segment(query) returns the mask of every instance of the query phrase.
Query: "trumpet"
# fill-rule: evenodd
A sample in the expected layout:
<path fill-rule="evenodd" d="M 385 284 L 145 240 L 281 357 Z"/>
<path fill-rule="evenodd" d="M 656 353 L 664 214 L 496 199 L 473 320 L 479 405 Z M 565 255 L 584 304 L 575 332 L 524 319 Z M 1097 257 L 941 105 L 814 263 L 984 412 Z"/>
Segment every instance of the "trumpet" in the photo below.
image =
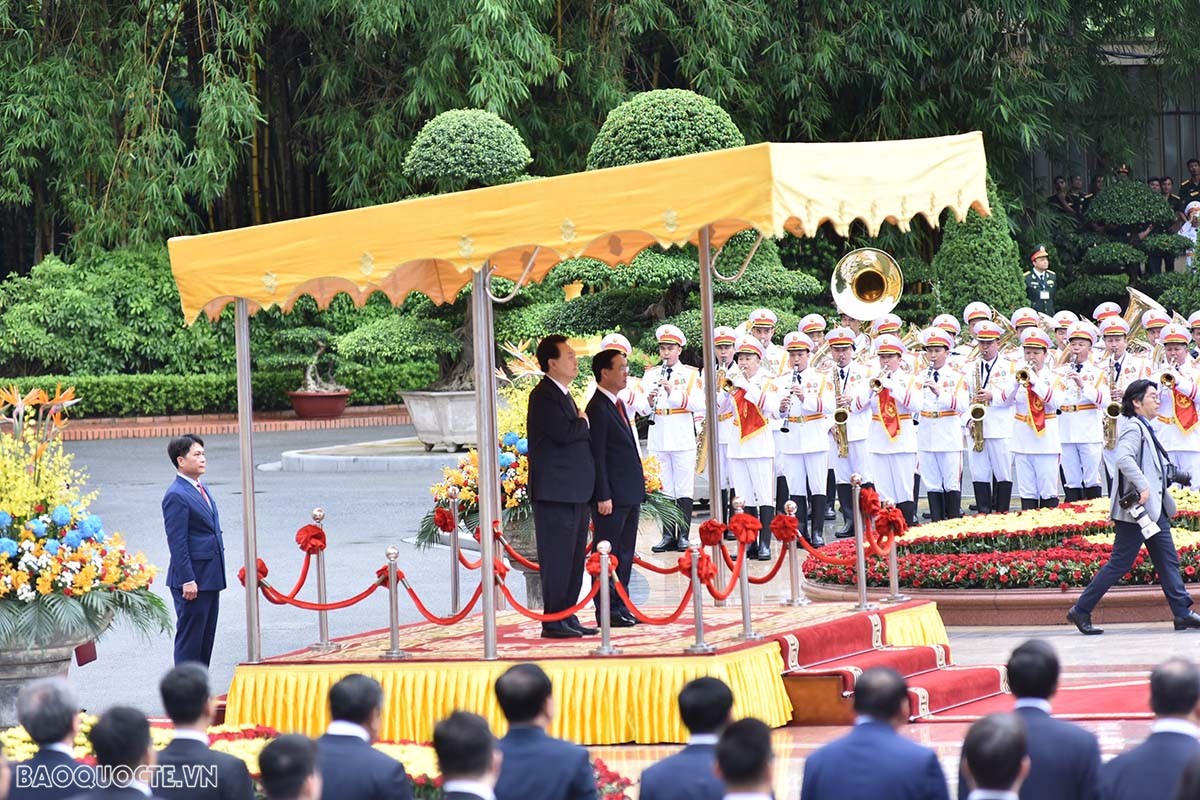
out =
<path fill-rule="evenodd" d="M 1177 379 L 1173 371 L 1168 370 L 1160 374 L 1157 382 L 1164 388 L 1172 389 L 1177 384 Z"/>
<path fill-rule="evenodd" d="M 1033 369 L 1031 362 L 1026 362 L 1026 366 L 1018 369 L 1015 374 L 1015 378 L 1018 383 L 1024 386 L 1028 386 L 1031 382 L 1031 377 Z"/>
<path fill-rule="evenodd" d="M 872 392 L 878 395 L 884 388 L 883 379 L 890 379 L 892 372 L 889 371 L 878 374 L 869 381 L 869 386 Z"/>

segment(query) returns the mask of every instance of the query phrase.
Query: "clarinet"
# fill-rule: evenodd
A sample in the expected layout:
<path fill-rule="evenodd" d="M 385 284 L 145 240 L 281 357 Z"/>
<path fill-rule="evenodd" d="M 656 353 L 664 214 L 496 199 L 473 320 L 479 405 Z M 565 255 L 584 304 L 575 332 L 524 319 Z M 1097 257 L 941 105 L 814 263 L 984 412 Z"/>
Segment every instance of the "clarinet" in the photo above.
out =
<path fill-rule="evenodd" d="M 788 416 L 785 415 L 783 423 L 780 429 L 780 432 L 785 434 L 790 432 Z M 793 373 L 793 380 L 791 384 L 793 386 L 799 384 L 800 380 L 800 370 L 794 368 Z M 789 401 L 789 415 L 791 411 Z"/>

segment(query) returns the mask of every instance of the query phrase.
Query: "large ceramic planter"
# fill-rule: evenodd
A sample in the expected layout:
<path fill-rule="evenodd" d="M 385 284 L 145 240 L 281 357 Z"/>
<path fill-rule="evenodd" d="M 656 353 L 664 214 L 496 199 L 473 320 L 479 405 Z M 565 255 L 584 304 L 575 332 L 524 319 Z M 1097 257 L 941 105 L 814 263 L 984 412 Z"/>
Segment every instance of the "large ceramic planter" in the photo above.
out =
<path fill-rule="evenodd" d="M 451 452 L 477 444 L 476 421 L 476 401 L 474 392 L 444 392 L 406 391 L 399 393 L 409 413 L 418 438 L 428 452 L 439 445 Z"/>
<path fill-rule="evenodd" d="M 340 417 L 345 410 L 351 392 L 348 390 L 340 392 L 320 392 L 298 391 L 288 392 L 298 418 L 308 420 L 334 419 Z"/>
<path fill-rule="evenodd" d="M 56 676 L 66 676 L 75 648 L 92 640 L 91 636 L 75 638 L 63 636 L 53 639 L 43 648 L 30 648 L 23 645 L 0 646 L 0 729 L 18 725 L 16 707 L 17 697 L 21 689 L 26 683 L 42 678 Z"/>

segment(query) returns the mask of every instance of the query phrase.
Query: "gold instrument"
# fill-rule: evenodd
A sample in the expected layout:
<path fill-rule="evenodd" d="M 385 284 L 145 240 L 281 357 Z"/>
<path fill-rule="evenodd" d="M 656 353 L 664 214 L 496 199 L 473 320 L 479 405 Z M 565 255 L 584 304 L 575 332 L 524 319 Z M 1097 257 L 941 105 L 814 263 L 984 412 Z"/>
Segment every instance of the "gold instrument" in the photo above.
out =
<path fill-rule="evenodd" d="M 828 365 L 833 364 L 830 354 L 831 346 L 826 342 L 819 346 L 812 354 L 809 364 L 811 368 L 824 372 L 828 369 Z"/>
<path fill-rule="evenodd" d="M 1121 411 L 1121 403 L 1113 401 L 1107 404 L 1104 409 L 1103 430 L 1104 448 L 1107 450 L 1114 450 L 1117 444 L 1117 420 Z"/>
<path fill-rule="evenodd" d="M 831 429 L 839 458 L 848 458 L 849 453 L 847 424 L 849 417 L 849 410 L 840 406 L 844 396 L 842 389 L 842 384 L 835 374 L 833 376 L 835 395 L 835 409 L 833 415 L 834 425 Z"/>
<path fill-rule="evenodd" d="M 903 292 L 903 275 L 899 266 L 893 257 L 884 251 L 872 248 L 861 248 L 849 252 L 838 261 L 834 268 L 830 283 L 831 292 L 835 305 L 839 311 L 854 319 L 862 321 L 871 321 L 893 311 Z"/>
<path fill-rule="evenodd" d="M 1125 312 L 1122 317 L 1129 326 L 1130 330 L 1128 337 L 1130 351 L 1138 355 L 1142 355 L 1151 350 L 1141 319 L 1146 311 L 1155 310 L 1169 317 L 1173 323 L 1188 329 L 1187 320 L 1176 312 L 1169 312 L 1166 308 L 1149 296 L 1131 287 L 1126 287 L 1130 300 Z M 1161 347 L 1155 344 L 1151 357 L 1152 361 L 1161 360 Z"/>
<path fill-rule="evenodd" d="M 1026 362 L 1026 366 L 1018 369 L 1015 374 L 1015 378 L 1018 383 L 1024 386 L 1029 386 L 1031 382 L 1031 376 L 1033 369 L 1030 362 Z"/>
<path fill-rule="evenodd" d="M 973 402 L 968 409 L 974 452 L 982 452 L 985 446 L 983 423 L 987 413 L 987 406 L 980 402 Z M 973 388 L 972 397 L 978 394 L 982 389 L 979 365 L 974 368 Z"/>
<path fill-rule="evenodd" d="M 706 471 L 708 458 L 708 437 L 705 422 L 702 418 L 699 422 L 697 432 L 697 443 L 695 473 L 702 474 Z"/>
<path fill-rule="evenodd" d="M 1173 389 L 1177 382 L 1174 372 L 1170 371 L 1166 371 L 1159 375 L 1158 378 L 1157 383 L 1164 388 Z"/>

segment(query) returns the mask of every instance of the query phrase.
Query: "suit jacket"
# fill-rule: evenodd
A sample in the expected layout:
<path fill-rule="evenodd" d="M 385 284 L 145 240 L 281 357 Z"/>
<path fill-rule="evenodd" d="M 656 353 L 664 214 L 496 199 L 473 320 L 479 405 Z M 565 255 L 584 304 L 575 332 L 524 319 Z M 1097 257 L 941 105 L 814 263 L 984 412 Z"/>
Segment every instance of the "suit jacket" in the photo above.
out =
<path fill-rule="evenodd" d="M 645 499 L 645 485 L 641 461 L 633 431 L 627 420 L 623 418 L 615 404 L 598 388 L 586 408 L 590 423 L 590 443 L 596 474 L 592 502 L 612 500 L 615 506 L 630 506 L 639 504 Z"/>
<path fill-rule="evenodd" d="M 1028 749 L 1031 762 L 1030 772 L 1022 784 L 1019 793 L 1020 800 L 1099 800 L 1100 752 L 1096 737 L 1089 732 L 1073 724 L 1054 718 L 1039 708 L 1021 707 L 1014 711 L 1026 725 Z M 965 779 L 965 774 L 960 770 L 958 798 L 965 800 L 970 791 Z"/>
<path fill-rule="evenodd" d="M 872 721 L 856 725 L 850 733 L 818 749 L 806 760 L 801 791 L 801 800 L 942 800 L 949 799 L 947 783 L 935 752 L 900 737 L 887 723 Z"/>
<path fill-rule="evenodd" d="M 1101 768 L 1101 781 L 1106 800 L 1156 800 L 1173 798 L 1182 773 L 1188 762 L 1200 754 L 1200 742 L 1186 734 L 1171 732 L 1158 732 L 1150 735 L 1143 743 L 1108 762 Z"/>
<path fill-rule="evenodd" d="M 129 787 L 121 788 L 103 788 L 71 796 L 70 800 L 163 800 L 160 795 L 154 794 L 148 797 L 135 788 Z"/>
<path fill-rule="evenodd" d="M 358 736 L 325 734 L 317 739 L 317 763 L 322 776 L 322 800 L 412 800 L 411 784 L 402 763 L 377 750 Z"/>
<path fill-rule="evenodd" d="M 226 588 L 224 546 L 217 506 L 210 493 L 211 509 L 196 488 L 178 474 L 165 493 L 162 502 L 163 519 L 170 551 L 170 560 L 167 573 L 167 587 L 178 588 L 191 581 L 195 581 L 199 591 L 222 590 Z"/>
<path fill-rule="evenodd" d="M 721 800 L 725 793 L 725 786 L 714 772 L 715 758 L 715 745 L 705 744 L 690 744 L 680 751 L 647 768 L 641 775 L 639 797 L 643 800 Z"/>
<path fill-rule="evenodd" d="M 163 767 L 175 767 L 174 776 L 180 783 L 185 775 L 182 768 L 192 766 L 214 767 L 216 772 L 216 785 L 191 787 L 160 786 L 154 790 L 165 800 L 255 800 L 254 786 L 244 761 L 236 757 L 212 750 L 202 742 L 188 739 L 175 739 L 157 754 L 157 764 Z"/>
<path fill-rule="evenodd" d="M 580 746 L 548 736 L 543 729 L 531 726 L 512 727 L 499 743 L 503 758 L 500 775 L 495 790 L 497 800 L 596 800 L 597 793 L 595 776 L 588 752 Z"/>
<path fill-rule="evenodd" d="M 18 771 L 27 782 L 47 778 L 52 770 L 62 767 L 77 770 L 90 772 L 91 768 L 56 750 L 42 748 L 28 761 L 12 763 L 11 770 L 9 800 L 60 800 L 78 794 L 91 786 L 93 782 L 80 782 L 76 788 L 66 787 L 58 788 L 47 786 L 18 786 Z"/>
<path fill-rule="evenodd" d="M 1146 513 L 1151 519 L 1157 521 L 1165 511 L 1169 519 L 1177 514 L 1175 503 L 1169 492 L 1165 491 L 1165 466 L 1153 441 L 1143 425 L 1134 418 L 1122 416 L 1118 418 L 1118 438 L 1116 450 L 1116 468 L 1123 481 L 1124 492 L 1135 490 L 1139 492 L 1149 489 L 1149 496 L 1144 505 Z M 1111 518 L 1117 521 L 1136 522 L 1130 511 L 1120 507 L 1118 492 L 1114 491 L 1111 508 Z"/>
<path fill-rule="evenodd" d="M 595 471 L 591 448 L 588 422 L 579 417 L 573 401 L 549 377 L 544 377 L 531 392 L 528 403 L 527 428 L 530 496 L 532 500 L 571 503 L 587 503 L 594 493 Z"/>

